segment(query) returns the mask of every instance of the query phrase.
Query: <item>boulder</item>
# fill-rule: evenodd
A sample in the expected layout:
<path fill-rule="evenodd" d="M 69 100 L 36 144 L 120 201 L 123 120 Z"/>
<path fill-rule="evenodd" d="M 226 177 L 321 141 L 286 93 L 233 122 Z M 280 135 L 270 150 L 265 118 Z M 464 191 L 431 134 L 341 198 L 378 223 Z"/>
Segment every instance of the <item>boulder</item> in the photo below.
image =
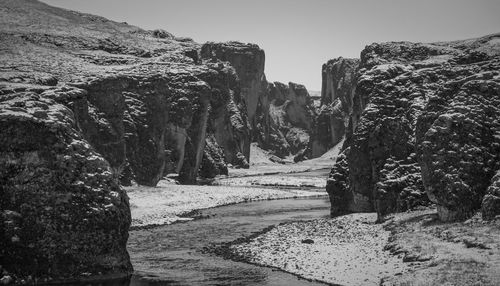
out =
<path fill-rule="evenodd" d="M 0 184 L 2 191 L 0 195 L 0 263 L 18 282 L 22 280 L 28 281 L 28 276 L 38 281 L 83 278 L 93 275 L 117 275 L 125 277 L 133 273 L 126 247 L 131 218 L 127 195 L 117 182 L 107 161 L 93 149 L 78 130 L 77 123 L 71 110 L 65 106 L 50 98 L 53 93 L 47 92 L 40 93 L 28 91 L 1 95 L 0 101 Z"/>

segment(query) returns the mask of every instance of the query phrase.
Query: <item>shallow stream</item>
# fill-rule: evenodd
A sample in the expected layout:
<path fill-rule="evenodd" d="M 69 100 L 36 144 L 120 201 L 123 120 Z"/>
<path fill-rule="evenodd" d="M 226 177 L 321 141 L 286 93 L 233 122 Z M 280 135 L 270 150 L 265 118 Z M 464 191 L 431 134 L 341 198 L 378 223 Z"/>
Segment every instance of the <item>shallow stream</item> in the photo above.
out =
<path fill-rule="evenodd" d="M 129 239 L 128 248 L 136 273 L 130 282 L 129 286 L 197 285 L 324 285 L 308 281 L 287 273 L 269 268 L 227 260 L 215 255 L 201 253 L 204 247 L 224 242 L 229 242 L 239 238 L 248 236 L 269 226 L 287 222 L 329 217 L 329 202 L 327 197 L 317 198 L 293 199 L 262 201 L 231 205 L 200 211 L 203 218 L 188 222 L 162 226 L 149 229 L 131 231 Z"/>

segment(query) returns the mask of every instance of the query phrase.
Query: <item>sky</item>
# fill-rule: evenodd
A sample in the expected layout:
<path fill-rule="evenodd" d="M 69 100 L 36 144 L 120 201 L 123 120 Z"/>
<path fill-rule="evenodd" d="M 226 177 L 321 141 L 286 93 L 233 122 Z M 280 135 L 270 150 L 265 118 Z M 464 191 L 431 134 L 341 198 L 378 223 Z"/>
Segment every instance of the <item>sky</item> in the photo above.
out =
<path fill-rule="evenodd" d="M 327 60 L 339 57 L 358 57 L 362 49 L 373 42 L 400 41 L 427 42 L 466 39 L 500 32 L 500 0 L 240 0 L 42 0 L 47 4 L 102 16 L 115 21 L 124 22 L 150 30 L 160 28 L 168 31 L 177 36 L 190 37 L 201 43 L 212 41 L 220 42 L 232 40 L 258 44 L 266 53 L 266 63 L 265 71 L 268 81 L 294 82 L 303 84 L 310 90 L 320 91 L 321 87 L 321 67 Z"/>

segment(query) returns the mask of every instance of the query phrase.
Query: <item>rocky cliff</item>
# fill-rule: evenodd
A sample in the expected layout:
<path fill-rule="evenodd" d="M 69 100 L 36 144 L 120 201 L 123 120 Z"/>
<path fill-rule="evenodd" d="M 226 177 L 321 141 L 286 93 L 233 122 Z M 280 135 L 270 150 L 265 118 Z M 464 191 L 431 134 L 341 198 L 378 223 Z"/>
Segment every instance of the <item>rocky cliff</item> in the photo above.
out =
<path fill-rule="evenodd" d="M 303 85 L 292 83 L 286 85 L 280 82 L 268 83 L 264 72 L 265 62 L 265 52 L 255 44 L 245 44 L 237 42 L 217 43 L 210 42 L 203 45 L 201 52 L 201 58 L 208 60 L 228 62 L 235 70 L 241 85 L 241 102 L 246 108 L 248 119 L 248 127 L 250 131 L 250 137 L 245 137 L 241 144 L 241 161 L 229 160 L 235 166 L 248 166 L 243 157 L 248 161 L 249 155 L 250 142 L 257 142 L 261 148 L 268 150 L 279 157 L 283 158 L 289 155 L 294 155 L 298 161 L 310 156 L 309 139 L 312 132 L 313 122 L 315 115 L 315 109 L 311 98 Z M 234 151 L 229 153 L 238 154 Z"/>
<path fill-rule="evenodd" d="M 176 37 L 163 30 L 148 31 L 123 23 L 114 22 L 101 17 L 55 8 L 34 0 L 5 0 L 0 5 L 0 78 L 1 170 L 0 265 L 20 281 L 30 275 L 33 279 L 64 278 L 68 275 L 130 273 L 131 268 L 125 247 L 130 219 L 127 197 L 118 184 L 136 183 L 152 186 L 168 174 L 176 173 L 182 183 L 195 183 L 198 176 L 210 177 L 227 173 L 228 164 L 238 167 L 249 167 L 250 141 L 259 139 L 264 145 L 271 136 L 279 143 L 269 145 L 283 156 L 306 151 L 313 112 L 305 88 L 299 85 L 268 84 L 264 74 L 264 52 L 256 45 L 233 42 L 198 44 L 187 38 Z"/>
<path fill-rule="evenodd" d="M 381 217 L 390 212 L 405 210 L 430 201 L 437 204 L 441 220 L 455 220 L 468 218 L 483 205 L 484 216 L 491 217 L 499 213 L 495 173 L 500 168 L 499 113 L 498 109 L 500 74 L 500 35 L 490 35 L 483 38 L 445 43 L 422 44 L 405 42 L 374 44 L 368 46 L 363 50 L 355 78 L 354 88 L 348 89 L 351 93 L 353 114 L 350 118 L 352 129 L 348 128 L 346 145 L 330 175 L 327 188 L 332 201 L 332 214 L 348 211 L 377 211 Z M 346 73 L 341 73 L 329 81 L 335 86 Z M 337 60 L 333 64 L 341 67 L 341 61 Z M 325 94 L 330 89 L 326 81 Z"/>
<path fill-rule="evenodd" d="M 36 85 L 73 86 L 86 91 L 86 96 L 67 103 L 74 113 L 77 125 L 83 136 L 110 164 L 113 175 L 126 183 L 133 180 L 141 184 L 154 186 L 166 173 L 178 173 L 182 182 L 194 182 L 204 155 L 206 132 L 215 132 L 218 145 L 223 147 L 227 162 L 245 161 L 237 152 L 243 153 L 244 146 L 249 144 L 249 132 L 246 126 L 246 116 L 240 97 L 239 83 L 233 68 L 227 64 L 219 61 L 203 63 L 199 56 L 200 45 L 184 38 L 176 38 L 163 31 L 147 31 L 121 23 L 117 23 L 98 17 L 54 8 L 35 1 L 6 1 L 2 19 L 2 45 L 5 51 L 2 55 L 3 70 L 1 78 L 5 85 L 19 83 Z M 42 23 L 36 21 L 46 17 Z"/>
<path fill-rule="evenodd" d="M 76 277 L 97 274 L 129 274 L 131 267 L 125 247 L 130 219 L 127 197 L 119 185 L 135 183 L 153 186 L 168 173 L 178 173 L 180 182 L 194 183 L 201 167 L 201 175 L 212 176 L 227 171 L 226 162 L 238 166 L 248 166 L 250 132 L 241 78 L 228 62 L 200 57 L 202 46 L 186 38 L 179 38 L 161 30 L 149 31 L 96 16 L 55 8 L 33 0 L 9 1 L 0 3 L 0 120 L 1 130 L 0 179 L 2 191 L 0 195 L 0 265 L 19 281 L 29 276 L 35 279 Z"/>
<path fill-rule="evenodd" d="M 359 59 L 351 59 L 338 58 L 329 61 L 322 66 L 322 82 L 321 99 L 317 117 L 315 119 L 316 123 L 313 129 L 313 138 L 311 143 L 312 153 L 312 157 L 318 157 L 340 142 L 346 135 L 348 129 L 354 129 L 362 109 L 364 108 L 364 103 L 357 101 L 360 98 L 355 96 L 356 86 L 356 74 L 359 64 Z"/>
<path fill-rule="evenodd" d="M 294 155 L 294 161 L 301 161 L 307 158 L 311 158 L 310 139 L 312 133 L 316 111 L 312 99 L 304 86 L 299 84 L 289 82 L 288 85 L 279 82 L 269 83 L 269 91 L 267 99 L 259 107 L 263 111 L 259 113 L 259 124 L 257 129 L 256 140 L 262 148 L 273 151 L 276 156 L 283 157 L 290 155 Z"/>
<path fill-rule="evenodd" d="M 2 282 L 35 283 L 64 279 L 84 278 L 90 275 L 130 275 L 132 268 L 126 248 L 128 230 L 131 220 L 128 198 L 113 176 L 112 169 L 106 160 L 90 146 L 76 126 L 77 122 L 73 113 L 66 103 L 84 97 L 86 93 L 78 89 L 57 89 L 18 85 L 9 90 L 2 89 L 0 105 L 0 261 L 3 273 Z"/>

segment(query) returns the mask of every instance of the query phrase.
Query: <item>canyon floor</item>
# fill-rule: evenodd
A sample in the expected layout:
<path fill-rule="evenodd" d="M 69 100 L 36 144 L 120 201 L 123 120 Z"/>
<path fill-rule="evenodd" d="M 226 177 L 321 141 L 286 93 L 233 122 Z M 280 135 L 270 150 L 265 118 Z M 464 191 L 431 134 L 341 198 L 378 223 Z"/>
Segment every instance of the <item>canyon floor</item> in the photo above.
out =
<path fill-rule="evenodd" d="M 310 279 L 322 281 L 334 285 L 495 285 L 500 285 L 500 274 L 497 269 L 500 264 L 500 218 L 486 223 L 477 215 L 465 222 L 449 223 L 439 223 L 436 210 L 430 208 L 395 215 L 383 224 L 376 224 L 376 213 L 350 214 L 334 218 L 282 224 L 258 236 L 227 246 L 231 257 L 259 265 L 277 268 Z"/>
<path fill-rule="evenodd" d="M 341 144 L 331 150 L 322 157 L 293 164 L 290 158 L 285 164 L 275 163 L 269 160 L 270 155 L 265 151 L 252 144 L 252 167 L 248 169 L 241 169 L 231 168 L 228 176 L 219 176 L 208 185 L 179 185 L 173 180 L 161 180 L 157 187 L 135 186 L 126 188 L 130 201 L 132 216 L 132 228 L 169 224 L 181 221 L 192 220 L 198 210 L 238 203 L 263 200 L 323 196 L 327 195 L 324 189 L 328 172 L 340 148 Z"/>
<path fill-rule="evenodd" d="M 294 190 L 283 190 L 268 188 L 253 187 L 215 186 L 195 186 L 177 185 L 166 181 L 160 183 L 159 187 L 129 187 L 128 192 L 130 202 L 132 217 L 132 228 L 155 226 L 177 222 L 192 220 L 196 215 L 197 211 L 210 208 L 239 203 L 252 201 L 303 197 L 326 196 L 326 192 Z"/>
<path fill-rule="evenodd" d="M 383 223 L 376 223 L 376 213 L 359 213 L 335 217 L 283 223 L 231 242 L 225 242 L 215 247 L 216 253 L 230 259 L 278 269 L 312 281 L 318 281 L 334 285 L 500 285 L 500 275 L 497 268 L 500 263 L 500 218 L 489 222 L 483 221 L 479 214 L 464 222 L 450 223 L 439 223 L 436 210 L 431 207 L 415 211 L 392 215 Z M 289 162 L 282 164 L 269 161 L 269 154 L 253 145 L 253 164 L 250 169 L 230 169 L 229 176 L 219 176 L 208 186 L 180 186 L 171 181 L 163 181 L 157 188 L 131 187 L 128 191 L 132 208 L 133 228 L 138 229 L 184 221 L 203 218 L 204 209 L 250 201 L 318 196 L 325 196 L 324 187 L 328 166 L 339 151 L 335 148 L 321 158 L 306 161 L 296 164 Z"/>

